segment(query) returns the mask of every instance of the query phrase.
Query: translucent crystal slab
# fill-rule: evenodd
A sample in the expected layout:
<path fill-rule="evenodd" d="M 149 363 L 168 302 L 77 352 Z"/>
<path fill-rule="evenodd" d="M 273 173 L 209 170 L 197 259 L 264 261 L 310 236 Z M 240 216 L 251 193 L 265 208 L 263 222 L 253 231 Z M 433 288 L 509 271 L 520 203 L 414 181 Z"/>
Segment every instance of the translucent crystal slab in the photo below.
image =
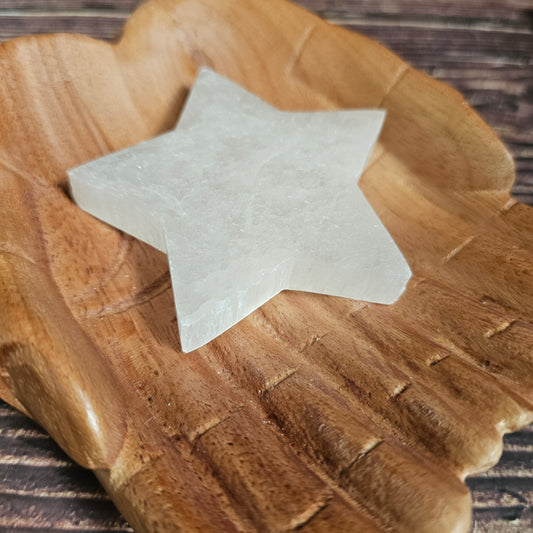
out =
<path fill-rule="evenodd" d="M 385 115 L 383 110 L 346 110 L 322 112 L 281 112 L 217 73 L 204 68 L 200 73 L 174 131 L 68 171 L 73 198 L 82 209 L 167 253 L 171 272 L 182 349 L 187 353 L 209 342 L 284 289 L 315 292 L 381 303 L 392 303 L 400 296 L 411 274 L 403 256 L 356 184 L 382 127 Z"/>

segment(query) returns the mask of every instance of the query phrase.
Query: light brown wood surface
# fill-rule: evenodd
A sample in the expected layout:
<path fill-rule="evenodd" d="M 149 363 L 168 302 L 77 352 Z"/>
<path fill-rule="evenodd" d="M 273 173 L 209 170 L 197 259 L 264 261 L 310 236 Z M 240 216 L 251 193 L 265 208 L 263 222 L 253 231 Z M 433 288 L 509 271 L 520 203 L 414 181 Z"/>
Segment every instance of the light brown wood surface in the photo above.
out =
<path fill-rule="evenodd" d="M 403 531 L 461 531 L 470 528 L 470 499 L 461 479 L 494 464 L 500 453 L 502 435 L 532 421 L 532 211 L 508 196 L 514 173 L 511 159 L 495 136 L 456 93 L 412 69 L 376 43 L 324 23 L 294 6 L 279 2 L 152 1 L 131 18 L 121 42 L 113 46 L 78 36 L 37 37 L 13 41 L 0 47 L 0 113 L 0 155 L 3 223 L 0 227 L 0 331 L 3 398 L 38 420 L 76 461 L 94 470 L 130 523 L 140 531 L 248 531 L 374 531 L 390 527 Z M 283 293 L 207 347 L 192 354 L 180 354 L 166 257 L 98 222 L 75 207 L 65 193 L 67 168 L 166 130 L 174 124 L 199 64 L 208 64 L 279 107 L 289 109 L 383 106 L 390 112 L 375 158 L 362 180 L 363 189 L 411 263 L 416 276 L 397 305 L 385 307 L 307 294 Z"/>

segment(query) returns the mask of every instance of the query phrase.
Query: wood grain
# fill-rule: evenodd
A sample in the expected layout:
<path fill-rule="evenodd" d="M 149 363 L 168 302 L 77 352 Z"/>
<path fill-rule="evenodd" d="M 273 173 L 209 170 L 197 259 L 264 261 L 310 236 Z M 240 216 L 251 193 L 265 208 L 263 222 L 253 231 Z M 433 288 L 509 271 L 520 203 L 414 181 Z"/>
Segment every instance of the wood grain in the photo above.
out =
<path fill-rule="evenodd" d="M 520 520 L 522 524 L 527 524 L 528 512 L 528 506 L 530 511 L 530 506 L 525 504 L 529 501 L 530 503 L 531 499 L 527 500 L 530 496 L 525 497 L 521 496 L 522 499 L 519 498 L 515 498 L 516 501 L 520 502 L 513 507 L 509 502 L 513 499 L 509 500 L 509 498 L 505 499 L 505 497 L 502 501 L 502 507 L 506 507 L 504 506 L 507 505 L 507 511 L 503 510 L 508 513 L 506 516 L 504 512 L 502 515 L 503 516 L 498 519 L 505 519 L 510 517 L 513 512 L 518 514 L 519 512 L 520 516 L 518 519 L 520 524 Z M 518 100 L 523 97 L 521 93 L 520 92 L 522 89 L 524 85 L 523 80 L 517 85 L 518 89 L 516 87 L 512 90 L 510 92 L 510 96 L 511 100 L 513 99 Z M 522 143 L 522 140 L 524 140 L 524 136 L 520 137 L 520 130 L 517 128 L 516 132 L 517 136 L 518 142 L 516 142 L 518 149 L 523 149 L 525 154 L 527 155 L 527 142 Z M 403 46 L 408 47 L 402 43 L 407 43 L 409 38 L 408 33 L 410 32 L 407 32 L 405 36 L 398 39 L 397 42 L 398 42 L 398 46 Z M 479 98 L 480 90 L 482 95 L 482 96 L 486 96 L 486 89 L 480 88 L 474 84 L 474 94 L 477 94 Z M 461 62 L 456 60 L 454 61 L 450 60 L 450 62 L 455 69 L 456 74 L 456 76 L 458 71 L 460 73 L 464 71 L 464 68 L 462 71 L 459 64 L 459 66 L 456 65 Z M 468 47 L 472 40 L 475 41 L 480 39 L 471 39 L 470 42 L 467 38 L 466 40 L 463 39 L 459 44 L 461 47 L 466 48 Z M 434 54 L 436 59 L 438 55 L 438 49 L 436 46 L 435 49 L 431 50 L 429 54 L 424 54 L 425 61 L 431 54 Z M 423 42 L 426 42 L 431 41 L 431 35 L 430 33 L 428 34 L 419 34 L 423 36 L 422 37 Z M 410 60 L 417 60 L 417 55 L 416 51 L 411 52 L 411 51 L 407 49 L 405 56 L 408 52 L 413 54 L 413 58 Z M 526 49 L 524 53 L 524 48 L 523 46 L 521 50 L 519 46 L 516 48 L 523 54 L 523 56 L 527 55 L 527 42 L 526 44 Z M 482 40 L 482 46 L 491 48 L 490 47 L 491 44 L 489 40 L 485 41 Z M 368 27 L 368 31 L 371 32 L 373 27 L 375 29 L 376 26 L 373 24 L 368 25 L 367 23 Z M 527 172 L 529 167 L 525 166 L 525 170 L 521 170 L 522 173 L 526 175 L 526 180 L 527 178 Z M 282 396 L 278 401 L 281 402 L 280 404 L 281 406 L 286 399 L 287 398 Z M 516 114 L 518 114 L 522 117 L 526 116 L 527 119 L 527 113 L 523 114 L 523 109 L 521 109 L 521 112 Z M 513 43 L 512 41 L 508 41 L 508 48 L 512 48 Z M 489 50 L 491 54 L 492 53 L 497 53 L 497 51 L 494 47 L 493 49 Z M 357 26 L 358 22 L 357 24 L 352 20 L 348 22 L 350 22 L 352 26 Z M 389 32 L 385 31 L 383 33 L 383 37 L 386 38 Z M 483 63 L 481 60 L 479 63 L 479 68 L 482 68 Z M 509 133 L 511 134 L 508 133 L 509 138 L 511 138 L 513 134 L 513 132 Z M 521 158 L 527 161 L 527 157 L 523 157 Z M 480 484 L 479 487 L 483 487 L 485 485 Z M 297 436 L 293 437 L 293 438 L 297 439 L 298 437 Z M 317 403 L 319 400 L 317 397 L 316 399 Z M 116 526 L 119 527 L 124 527 L 123 525 L 121 526 Z M 415 25 L 411 24 L 411 26 L 417 26 Z M 443 39 L 443 44 L 445 41 L 445 39 Z M 500 43 L 500 47 L 502 45 L 501 41 Z M 479 490 L 475 488 L 474 486 L 474 490 Z M 477 61 L 476 57 L 473 58 Z M 63 7 L 65 7 L 65 4 L 63 4 Z M 524 145 L 526 145 L 526 148 L 524 148 Z M 272 409 L 272 406 L 268 407 Z M 280 409 L 277 406 L 276 409 Z M 489 85 L 489 90 L 490 88 L 490 83 Z M 524 509 L 526 510 L 524 513 Z M 462 76 L 461 79 L 463 79 Z M 491 508 L 494 509 L 494 507 Z M 511 509 L 510 511 L 508 510 Z"/>

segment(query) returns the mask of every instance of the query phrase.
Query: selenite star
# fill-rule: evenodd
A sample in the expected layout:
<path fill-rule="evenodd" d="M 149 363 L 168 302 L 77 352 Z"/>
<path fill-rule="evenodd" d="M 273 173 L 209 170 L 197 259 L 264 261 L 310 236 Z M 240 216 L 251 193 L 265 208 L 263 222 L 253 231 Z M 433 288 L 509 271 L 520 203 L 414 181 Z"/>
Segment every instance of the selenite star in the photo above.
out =
<path fill-rule="evenodd" d="M 202 68 L 174 131 L 68 171 L 72 193 L 80 208 L 167 253 L 170 267 L 182 350 L 186 353 L 206 344 L 284 289 L 315 292 L 381 303 L 393 303 L 402 292 L 411 274 L 408 264 L 356 184 L 379 133 L 385 116 L 383 110 L 345 110 L 329 112 L 281 112 L 214 71 Z"/>

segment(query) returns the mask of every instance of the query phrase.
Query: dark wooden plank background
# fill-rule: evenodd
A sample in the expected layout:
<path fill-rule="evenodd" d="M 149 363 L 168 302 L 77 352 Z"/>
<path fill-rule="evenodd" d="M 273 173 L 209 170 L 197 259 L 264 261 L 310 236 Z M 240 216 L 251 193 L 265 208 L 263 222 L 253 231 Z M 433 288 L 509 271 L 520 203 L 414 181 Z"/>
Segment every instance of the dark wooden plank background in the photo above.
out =
<path fill-rule="evenodd" d="M 416 67 L 456 87 L 495 130 L 511 150 L 516 160 L 517 177 L 513 192 L 519 200 L 533 205 L 533 0 L 299 0 L 300 4 L 333 22 L 378 39 Z M 41 429 L 0 401 L 0 532 L 26 533 L 31 531 L 120 532 L 131 531 L 91 473 L 73 464 Z M 533 425 L 525 430 L 505 437 L 503 456 L 496 468 L 467 480 L 474 497 L 474 533 L 525 533 L 533 530 Z M 140 0 L 0 0 L 0 41 L 30 33 L 79 32 L 103 39 L 116 39 L 126 18 Z"/>

